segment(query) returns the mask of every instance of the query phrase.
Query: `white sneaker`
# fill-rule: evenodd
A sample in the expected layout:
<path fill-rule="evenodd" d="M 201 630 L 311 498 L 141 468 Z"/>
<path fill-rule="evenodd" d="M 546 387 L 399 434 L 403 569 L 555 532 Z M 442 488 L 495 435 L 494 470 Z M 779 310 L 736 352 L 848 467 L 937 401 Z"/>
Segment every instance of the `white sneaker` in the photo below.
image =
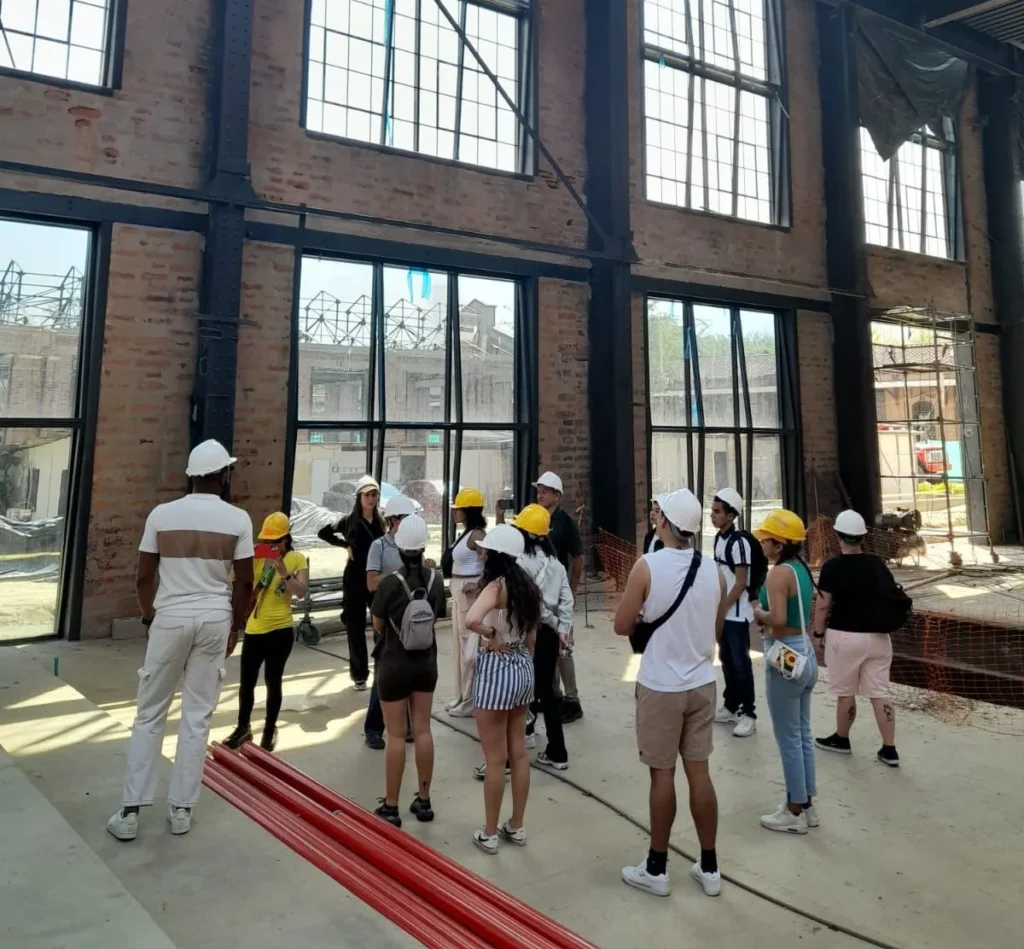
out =
<path fill-rule="evenodd" d="M 815 828 L 820 825 L 820 821 L 816 806 L 812 805 L 804 809 L 804 814 L 809 828 Z"/>
<path fill-rule="evenodd" d="M 485 830 L 481 828 L 475 831 L 473 835 L 474 842 L 477 847 L 486 853 L 493 855 L 497 853 L 499 844 L 499 839 L 498 835 L 490 836 L 486 834 Z"/>
<path fill-rule="evenodd" d="M 568 761 L 560 762 L 553 761 L 547 756 L 546 751 L 541 751 L 536 757 L 535 761 L 539 765 L 559 771 L 564 771 L 568 769 Z"/>
<path fill-rule="evenodd" d="M 537 744 L 536 735 L 534 734 L 527 734 L 525 737 L 525 745 L 526 749 L 531 750 L 535 749 Z"/>
<path fill-rule="evenodd" d="M 703 889 L 706 895 L 713 897 L 719 896 L 721 892 L 721 877 L 720 872 L 708 873 L 704 872 L 701 868 L 699 860 L 692 865 L 691 872 L 693 878 Z"/>
<path fill-rule="evenodd" d="M 729 724 L 736 725 L 739 721 L 739 717 L 736 713 L 729 711 L 723 704 L 716 713 L 714 721 L 720 724 Z"/>
<path fill-rule="evenodd" d="M 510 823 L 506 821 L 498 827 L 498 834 L 501 839 L 521 847 L 526 845 L 527 842 L 525 829 L 522 827 L 515 829 L 511 828 Z"/>
<path fill-rule="evenodd" d="M 183 835 L 189 833 L 191 826 L 192 812 L 190 808 L 176 807 L 170 805 L 168 817 L 170 825 L 170 830 L 172 835 Z"/>
<path fill-rule="evenodd" d="M 465 707 L 460 704 L 448 710 L 449 716 L 455 718 L 473 718 L 473 707 Z"/>
<path fill-rule="evenodd" d="M 130 841 L 136 838 L 138 830 L 138 812 L 126 813 L 120 809 L 108 819 L 107 831 L 120 841 Z"/>
<path fill-rule="evenodd" d="M 479 780 L 484 780 L 486 776 L 487 767 L 485 762 L 475 768 L 473 772 L 475 778 Z M 506 765 L 505 770 L 505 775 L 507 779 L 511 776 L 511 769 L 509 765 Z"/>
<path fill-rule="evenodd" d="M 756 719 L 741 714 L 735 727 L 732 732 L 733 736 L 742 738 L 749 737 L 756 733 L 757 728 Z"/>
<path fill-rule="evenodd" d="M 808 834 L 808 820 L 804 813 L 797 815 L 793 814 L 785 804 L 781 804 L 774 813 L 760 817 L 760 824 L 767 829 L 774 831 L 803 835 Z"/>
<path fill-rule="evenodd" d="M 670 893 L 670 888 L 668 874 L 652 875 L 646 870 L 646 856 L 638 865 L 624 867 L 621 874 L 624 882 L 628 885 L 660 897 L 667 897 Z"/>

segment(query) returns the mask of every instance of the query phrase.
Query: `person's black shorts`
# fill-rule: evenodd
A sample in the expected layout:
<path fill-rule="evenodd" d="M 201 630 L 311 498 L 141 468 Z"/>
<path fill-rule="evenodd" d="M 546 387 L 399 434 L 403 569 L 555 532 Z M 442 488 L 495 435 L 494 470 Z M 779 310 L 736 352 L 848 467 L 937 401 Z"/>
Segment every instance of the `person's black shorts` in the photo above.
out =
<path fill-rule="evenodd" d="M 434 693 L 438 678 L 436 651 L 430 650 L 428 655 L 420 657 L 392 653 L 381 656 L 377 661 L 376 680 L 378 695 L 381 702 L 394 702 L 407 700 L 413 692 Z"/>

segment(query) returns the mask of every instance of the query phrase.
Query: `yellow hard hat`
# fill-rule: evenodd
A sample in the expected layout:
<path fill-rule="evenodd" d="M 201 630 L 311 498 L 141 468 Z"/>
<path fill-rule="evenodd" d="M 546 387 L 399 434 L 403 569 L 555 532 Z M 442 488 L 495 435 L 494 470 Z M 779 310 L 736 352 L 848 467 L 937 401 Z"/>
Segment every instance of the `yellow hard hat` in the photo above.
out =
<path fill-rule="evenodd" d="M 550 530 L 550 514 L 545 508 L 538 504 L 530 504 L 523 508 L 513 521 L 514 526 L 532 535 L 541 537 L 549 535 Z"/>
<path fill-rule="evenodd" d="M 453 504 L 453 509 L 478 508 L 483 508 L 485 505 L 485 500 L 481 491 L 475 488 L 463 488 L 458 493 Z"/>
<path fill-rule="evenodd" d="M 770 512 L 760 526 L 752 531 L 757 540 L 771 539 L 783 542 L 802 543 L 806 536 L 806 529 L 803 521 L 796 513 L 783 509 L 777 509 Z"/>
<path fill-rule="evenodd" d="M 268 515 L 265 519 L 258 536 L 258 540 L 265 541 L 277 541 L 284 537 L 290 533 L 290 521 L 287 515 L 282 512 L 275 512 Z"/>

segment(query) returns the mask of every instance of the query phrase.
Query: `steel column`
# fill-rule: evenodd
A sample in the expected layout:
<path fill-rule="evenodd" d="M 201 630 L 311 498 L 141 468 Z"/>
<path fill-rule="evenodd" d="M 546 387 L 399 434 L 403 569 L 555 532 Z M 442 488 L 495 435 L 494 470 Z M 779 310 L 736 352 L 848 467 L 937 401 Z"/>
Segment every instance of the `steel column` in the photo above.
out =
<path fill-rule="evenodd" d="M 863 204 L 855 53 L 852 40 L 855 27 L 854 13 L 847 5 L 836 9 L 818 3 L 816 13 L 819 44 L 819 90 L 821 103 L 823 159 L 825 173 L 827 274 L 832 294 L 833 369 L 837 423 L 838 475 L 845 503 L 850 504 L 870 522 L 881 508 L 870 323 L 869 290 Z"/>
<path fill-rule="evenodd" d="M 1014 101 L 1015 85 L 1013 79 L 978 73 L 978 97 L 982 131 L 983 169 L 988 217 L 993 297 L 1001 332 L 1000 348 L 1002 367 L 1003 408 L 1011 463 L 1010 475 L 1015 482 L 1015 499 L 1024 498 L 1024 318 L 1021 307 L 1024 296 L 1024 231 L 1022 227 L 1021 172 L 1018 162 L 1020 119 Z"/>

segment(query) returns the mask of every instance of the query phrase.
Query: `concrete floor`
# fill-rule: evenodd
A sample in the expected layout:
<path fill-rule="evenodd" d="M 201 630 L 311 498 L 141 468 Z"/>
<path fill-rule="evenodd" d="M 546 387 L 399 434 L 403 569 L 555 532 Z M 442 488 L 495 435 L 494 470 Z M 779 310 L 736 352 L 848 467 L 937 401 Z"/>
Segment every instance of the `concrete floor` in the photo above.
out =
<path fill-rule="evenodd" d="M 912 947 L 1019 947 L 1024 915 L 1018 903 L 1024 848 L 1019 796 L 1024 766 L 1024 740 L 944 723 L 918 711 L 900 715 L 898 741 L 905 766 L 892 772 L 873 761 L 878 738 L 865 713 L 854 734 L 854 757 L 819 756 L 821 828 L 803 839 L 769 834 L 756 821 L 782 797 L 781 770 L 767 717 L 756 737 L 738 741 L 722 728 L 712 764 L 720 801 L 720 857 L 723 871 L 734 878 L 718 901 L 705 898 L 687 878 L 684 857 L 672 855 L 673 896 L 661 901 L 628 889 L 619 882 L 619 867 L 642 856 L 646 835 L 598 799 L 646 825 L 647 777 L 635 758 L 632 703 L 635 662 L 603 616 L 578 634 L 577 664 L 587 717 L 566 729 L 572 764 L 564 776 L 584 791 L 535 769 L 527 818 L 530 846 L 489 857 L 473 848 L 469 835 L 482 818 L 481 786 L 469 773 L 479 759 L 472 720 L 436 725 L 435 824 L 406 823 L 409 831 L 607 949 L 625 945 L 676 946 L 681 930 L 693 944 L 757 942 L 765 949 L 795 945 L 840 949 L 867 944 Z M 193 835 L 170 839 L 158 808 L 146 816 L 138 842 L 121 846 L 103 832 L 105 819 L 116 805 L 142 642 L 107 642 L 92 644 L 39 644 L 4 653 L 0 669 L 0 744 L 178 949 L 244 945 L 262 948 L 295 937 L 305 946 L 410 946 L 409 938 L 209 792 L 199 807 Z M 360 742 L 366 695 L 350 690 L 344 660 L 298 646 L 289 665 L 279 752 L 299 767 L 368 807 L 382 793 L 383 759 Z M 229 660 L 229 684 L 214 720 L 214 739 L 226 735 L 233 725 L 238 657 Z M 677 821 L 673 843 L 693 854 L 695 837 L 684 806 Z M 822 694 L 813 713 L 819 733 L 831 731 L 832 703 Z M 436 708 L 448 698 L 447 637 L 441 629 L 444 670 Z M 163 751 L 173 754 L 176 705 Z M 323 648 L 343 658 L 344 641 L 328 640 Z M 411 796 L 415 781 L 410 760 L 403 798 Z M 18 947 L 51 947 L 57 943 L 20 939 Z M 328 707 L 296 712 L 287 707 L 323 703 Z M 59 656 L 60 681 L 52 677 L 52 656 Z M 19 918 L 17 904 L 0 918 Z"/>

